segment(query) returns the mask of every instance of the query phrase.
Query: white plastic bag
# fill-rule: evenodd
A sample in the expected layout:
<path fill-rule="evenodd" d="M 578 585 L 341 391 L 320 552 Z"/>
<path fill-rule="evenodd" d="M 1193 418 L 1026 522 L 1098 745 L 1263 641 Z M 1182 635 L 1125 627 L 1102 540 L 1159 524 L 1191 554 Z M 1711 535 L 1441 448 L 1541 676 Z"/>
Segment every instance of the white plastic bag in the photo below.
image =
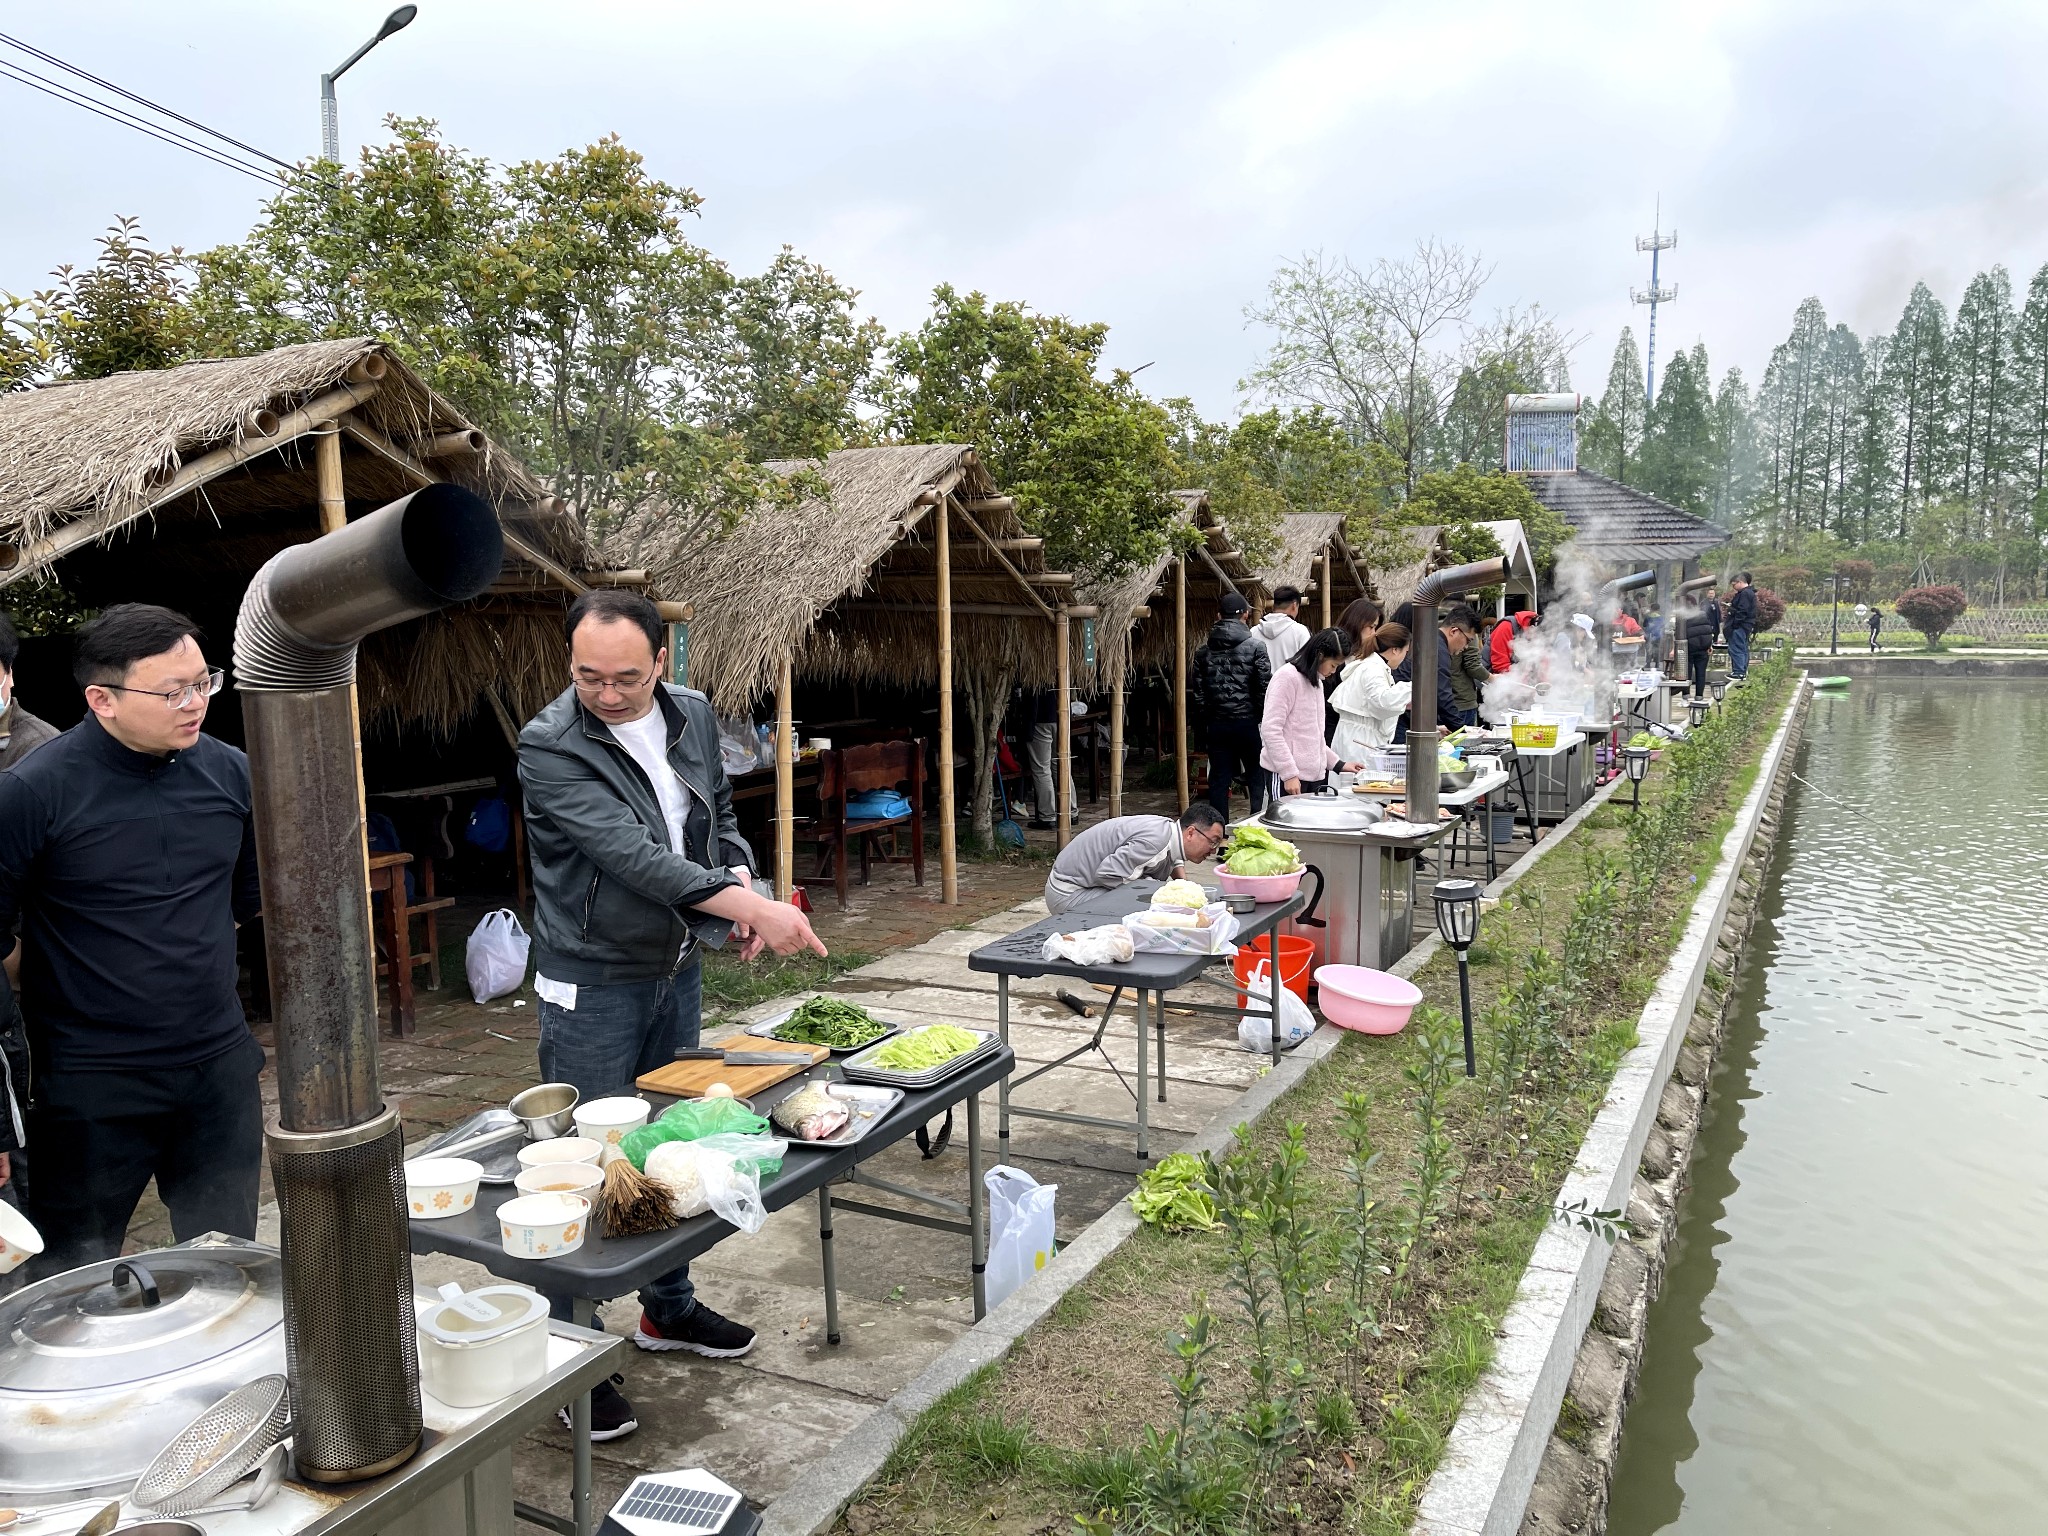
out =
<path fill-rule="evenodd" d="M 645 1173 L 670 1191 L 672 1212 L 683 1219 L 711 1211 L 739 1230 L 751 1234 L 759 1231 L 768 1216 L 760 1194 L 761 1170 L 764 1162 L 779 1164 L 790 1144 L 783 1140 L 727 1132 L 695 1140 L 660 1143 L 647 1154 Z"/>
<path fill-rule="evenodd" d="M 1091 966 L 1128 962 L 1133 956 L 1134 948 L 1130 931 L 1121 924 L 1108 924 L 1070 933 L 1055 933 L 1047 936 L 1042 947 L 1042 958 L 1049 961 L 1060 960 Z"/>
<path fill-rule="evenodd" d="M 1270 963 L 1262 960 L 1254 968 L 1245 988 L 1247 995 L 1246 1012 L 1239 1020 L 1238 1037 L 1241 1047 L 1253 1053 L 1270 1053 L 1272 1046 L 1272 1018 L 1270 1008 Z M 1314 1033 L 1318 1023 L 1307 1005 L 1283 984 L 1281 991 L 1280 1045 L 1284 1049 L 1291 1049 Z"/>
<path fill-rule="evenodd" d="M 987 1304 L 993 1309 L 1052 1259 L 1055 1251 L 1055 1185 L 1040 1185 L 1029 1173 L 1007 1165 L 997 1165 L 984 1176 L 989 1200 L 990 1241 L 986 1275 Z"/>
<path fill-rule="evenodd" d="M 1155 927 L 1161 911 L 1155 908 L 1126 915 L 1121 921 L 1131 935 L 1134 948 L 1142 952 L 1233 956 L 1236 951 L 1233 941 L 1239 927 L 1236 915 L 1220 902 L 1202 908 L 1197 916 L 1207 921 L 1205 927 Z"/>
<path fill-rule="evenodd" d="M 481 1005 L 518 989 L 525 981 L 531 941 L 514 912 L 507 908 L 488 913 L 469 936 L 466 948 L 466 974 L 475 1001 Z"/>

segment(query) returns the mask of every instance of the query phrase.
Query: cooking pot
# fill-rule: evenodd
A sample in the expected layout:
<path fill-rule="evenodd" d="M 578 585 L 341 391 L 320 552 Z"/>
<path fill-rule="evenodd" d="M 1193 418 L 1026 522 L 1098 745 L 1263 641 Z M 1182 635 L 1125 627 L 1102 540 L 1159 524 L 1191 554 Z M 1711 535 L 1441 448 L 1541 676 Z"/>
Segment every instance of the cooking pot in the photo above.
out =
<path fill-rule="evenodd" d="M 280 1258 L 275 1249 L 230 1239 L 204 1238 L 127 1259 L 104 1261 L 54 1276 L 0 1300 L 0 1502 L 29 1506 L 127 1491 L 154 1456 L 197 1416 L 234 1388 L 263 1375 L 287 1371 Z"/>

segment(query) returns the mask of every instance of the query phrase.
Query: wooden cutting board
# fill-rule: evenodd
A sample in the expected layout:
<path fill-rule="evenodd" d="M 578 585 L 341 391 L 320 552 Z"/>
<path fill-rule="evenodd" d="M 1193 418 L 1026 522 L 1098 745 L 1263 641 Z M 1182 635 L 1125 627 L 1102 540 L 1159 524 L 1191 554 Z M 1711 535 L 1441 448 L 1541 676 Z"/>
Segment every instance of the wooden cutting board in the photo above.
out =
<path fill-rule="evenodd" d="M 747 1098 L 803 1072 L 830 1055 L 826 1047 L 741 1035 L 726 1040 L 706 1043 L 735 1051 L 784 1053 L 790 1057 L 789 1065 L 729 1065 L 717 1060 L 689 1060 L 672 1062 L 636 1078 L 636 1086 L 642 1090 L 691 1099 L 701 1098 L 713 1083 L 724 1082 L 736 1097 Z"/>

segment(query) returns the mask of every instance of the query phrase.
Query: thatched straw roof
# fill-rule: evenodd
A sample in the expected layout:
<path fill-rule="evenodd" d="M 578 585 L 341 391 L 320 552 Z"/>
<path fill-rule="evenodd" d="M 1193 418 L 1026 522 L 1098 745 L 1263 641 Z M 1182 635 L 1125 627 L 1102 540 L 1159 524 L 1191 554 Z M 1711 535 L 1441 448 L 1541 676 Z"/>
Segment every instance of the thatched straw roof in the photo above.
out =
<path fill-rule="evenodd" d="M 487 688 L 513 710 L 530 710 L 558 690 L 559 616 L 570 583 L 595 564 L 576 520 L 511 453 L 474 431 L 463 415 L 375 341 L 348 338 L 0 395 L 0 535 L 14 556 L 0 571 L 0 585 L 52 573 L 88 607 L 135 599 L 174 603 L 195 612 L 232 613 L 249 578 L 272 553 L 318 534 L 317 442 L 329 421 L 340 422 L 344 490 L 351 515 L 361 515 L 438 478 L 465 485 L 497 505 L 513 544 L 495 601 L 386 632 L 365 647 L 362 681 L 365 717 L 450 732 L 481 705 Z M 543 629 L 553 638 L 545 675 L 532 669 Z"/>
<path fill-rule="evenodd" d="M 1148 566 L 1133 570 L 1114 580 L 1081 585 L 1079 600 L 1097 606 L 1097 683 L 1106 690 L 1123 686 L 1133 668 L 1170 666 L 1173 655 L 1173 569 L 1176 555 L 1170 551 Z M 1228 528 L 1212 508 L 1205 490 L 1175 492 L 1180 505 L 1170 524 L 1177 531 L 1192 528 L 1201 535 L 1198 547 L 1186 556 L 1187 619 L 1191 635 L 1200 636 L 1212 624 L 1227 584 L 1257 604 L 1262 586 L 1260 576 L 1236 548 Z"/>
<path fill-rule="evenodd" d="M 1036 540 L 1027 539 L 1008 499 L 1001 497 L 973 449 L 963 445 L 905 445 L 839 450 L 819 462 L 777 462 L 766 467 L 785 477 L 815 471 L 828 489 L 793 506 L 764 502 L 722 537 L 691 541 L 676 534 L 677 523 L 657 508 L 635 515 L 606 540 L 605 552 L 620 564 L 647 569 L 660 594 L 692 603 L 690 678 L 725 710 L 742 711 L 771 691 L 785 658 L 802 677 L 929 685 L 937 675 L 935 506 L 949 502 L 955 676 L 1012 674 L 1028 684 L 1049 683 L 1057 673 L 1052 630 L 1004 559 L 1054 608 L 1071 588 L 1068 579 L 1047 572 Z M 970 523 L 1003 546 L 1002 559 L 973 533 Z"/>
<path fill-rule="evenodd" d="M 1341 513 L 1326 514 L 1288 514 L 1281 519 L 1277 551 L 1272 562 L 1258 573 L 1270 591 L 1289 584 L 1306 593 L 1316 582 L 1318 558 L 1342 528 L 1345 519 Z"/>

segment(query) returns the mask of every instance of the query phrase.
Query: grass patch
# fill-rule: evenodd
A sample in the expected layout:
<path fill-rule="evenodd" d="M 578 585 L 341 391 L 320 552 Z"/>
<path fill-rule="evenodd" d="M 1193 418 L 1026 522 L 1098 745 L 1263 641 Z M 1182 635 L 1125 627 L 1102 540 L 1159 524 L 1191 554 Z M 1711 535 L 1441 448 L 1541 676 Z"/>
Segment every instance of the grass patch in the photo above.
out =
<path fill-rule="evenodd" d="M 1618 1062 L 1636 1043 L 1636 1020 L 1690 911 L 1700 871 L 1712 869 L 1790 684 L 1787 668 L 1760 660 L 1744 698 L 1688 750 L 1669 750 L 1644 787 L 1641 816 L 1602 810 L 1531 870 L 1482 924 L 1484 957 L 1471 974 L 1480 1075 L 1466 1079 L 1455 1021 L 1456 958 L 1441 952 L 1415 976 L 1427 1002 L 1409 1029 L 1391 1038 L 1347 1037 L 1209 1172 L 1225 1220 L 1222 1230 L 1171 1235 L 1143 1227 L 998 1362 L 927 1412 L 857 1508 L 856 1528 L 876 1536 L 959 1536 L 991 1528 L 1016 1535 L 1283 1531 L 1373 1536 L 1406 1530 L 1463 1402 L 1494 1356 L 1497 1329 Z"/>

